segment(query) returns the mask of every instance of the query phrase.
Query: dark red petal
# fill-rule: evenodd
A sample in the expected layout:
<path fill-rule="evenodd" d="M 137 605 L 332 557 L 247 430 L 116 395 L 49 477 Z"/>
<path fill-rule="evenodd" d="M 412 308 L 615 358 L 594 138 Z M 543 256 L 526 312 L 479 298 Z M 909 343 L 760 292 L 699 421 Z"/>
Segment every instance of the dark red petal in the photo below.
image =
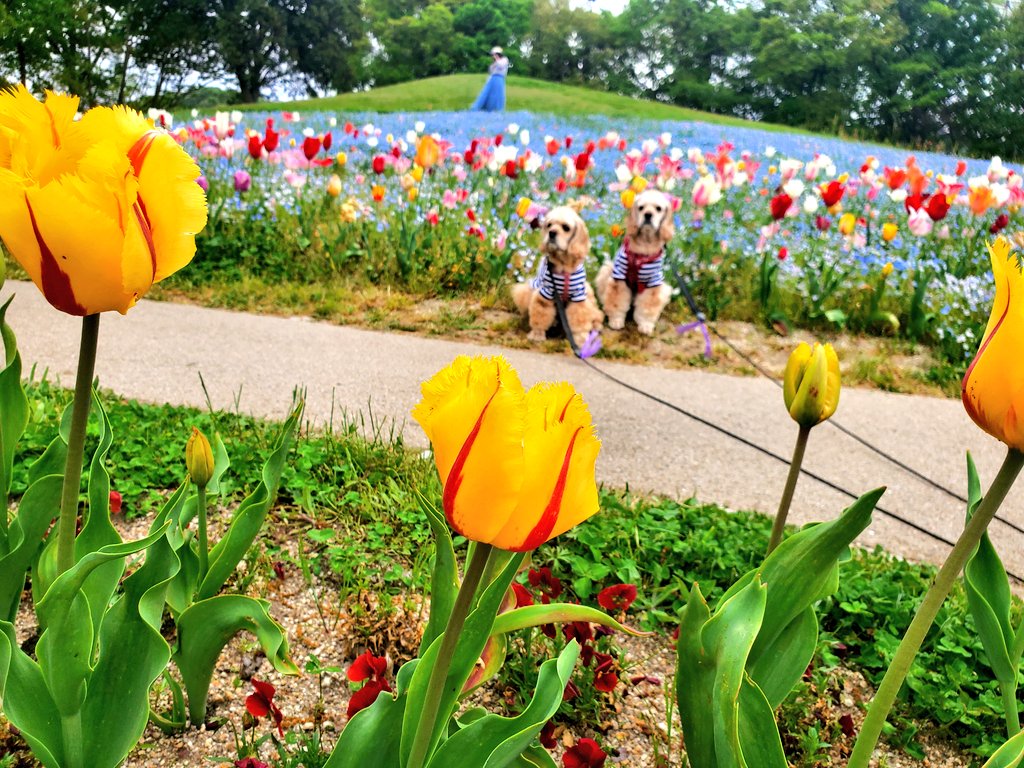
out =
<path fill-rule="evenodd" d="M 376 700 L 379 694 L 386 690 L 391 690 L 384 687 L 379 683 L 370 681 L 352 695 L 347 710 L 347 716 L 350 718 L 360 711 L 372 705 Z"/>
<path fill-rule="evenodd" d="M 258 693 L 247 696 L 245 704 L 247 711 L 256 718 L 268 716 L 270 709 L 270 705 L 268 701 Z"/>

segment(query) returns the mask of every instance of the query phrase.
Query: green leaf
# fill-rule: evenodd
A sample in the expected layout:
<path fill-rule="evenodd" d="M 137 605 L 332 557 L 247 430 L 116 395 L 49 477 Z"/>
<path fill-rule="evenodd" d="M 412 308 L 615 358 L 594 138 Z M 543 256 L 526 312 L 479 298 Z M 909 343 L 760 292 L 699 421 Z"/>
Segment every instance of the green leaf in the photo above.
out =
<path fill-rule="evenodd" d="M 544 725 L 556 712 L 562 702 L 563 692 L 570 678 L 579 653 L 579 645 L 572 640 L 557 658 L 549 660 L 541 666 L 535 691 L 530 703 L 522 714 L 511 719 L 492 714 L 480 717 L 455 733 L 440 747 L 427 764 L 429 768 L 444 768 L 455 765 L 500 768 L 536 764 L 522 761 Z"/>
<path fill-rule="evenodd" d="M 18 505 L 18 514 L 11 522 L 8 541 L 10 550 L 0 561 L 0 620 L 14 622 L 25 586 L 27 570 L 39 551 L 46 533 L 53 519 L 58 515 L 62 488 L 62 478 L 57 475 L 47 475 L 29 486 Z"/>
<path fill-rule="evenodd" d="M 435 556 L 432 573 L 430 596 L 430 613 L 427 625 L 418 652 L 422 655 L 435 639 L 442 634 L 451 614 L 459 587 L 459 574 L 450 530 L 446 520 L 440 510 L 421 494 L 420 499 L 420 506 L 426 517 L 434 536 L 435 546 Z"/>
<path fill-rule="evenodd" d="M 767 597 L 767 587 L 755 578 L 724 600 L 713 618 L 696 582 L 682 616 L 677 652 L 676 694 L 689 762 L 695 768 L 745 768 L 743 736 L 766 731 L 759 700 L 749 692 L 741 698 L 741 690 L 747 682 L 745 667 L 764 615 Z M 751 763 L 758 768 L 774 766 L 775 762 Z M 745 701 L 752 701 L 756 708 L 747 714 Z"/>
<path fill-rule="evenodd" d="M 809 606 L 791 622 L 776 639 L 772 650 L 750 660 L 748 664 L 748 672 L 769 704 L 769 711 L 774 711 L 782 702 L 805 672 L 814 654 L 818 633 L 818 621 L 814 609 Z"/>
<path fill-rule="evenodd" d="M 574 604 L 552 603 L 554 604 L 527 606 L 503 613 L 496 618 L 492 631 L 495 634 L 510 632 L 551 623 L 562 623 L 580 621 L 597 624 L 637 637 L 650 636 L 654 633 L 638 631 L 622 624 L 606 613 L 591 607 Z"/>
<path fill-rule="evenodd" d="M 0 308 L 0 327 L 4 348 L 4 366 L 0 373 L 0 500 L 3 504 L 0 515 L 0 555 L 6 551 L 7 520 L 7 505 L 12 479 L 14 456 L 18 442 L 23 434 L 28 423 L 29 405 L 21 380 L 22 364 L 14 333 L 6 321 L 6 313 L 13 299 L 13 294 Z"/>
<path fill-rule="evenodd" d="M 1020 768 L 1024 763 L 1024 731 L 1022 731 L 1001 746 L 989 759 L 982 768 Z"/>
<path fill-rule="evenodd" d="M 740 715 L 739 724 L 739 738 L 744 764 L 753 768 L 787 768 L 788 764 L 782 745 L 773 710 L 760 688 L 747 675 L 741 687 L 739 706 Z"/>
<path fill-rule="evenodd" d="M 215 666 L 223 649 L 232 638 L 243 630 L 255 634 L 268 659 L 279 673 L 298 675 L 299 671 L 290 658 L 287 639 L 283 630 L 269 615 L 269 602 L 239 595 L 222 595 L 194 603 L 177 620 L 179 644 L 173 659 L 180 670 L 188 698 L 190 722 L 198 728 L 205 720 L 208 692 Z"/>
<path fill-rule="evenodd" d="M 286 457 L 291 445 L 291 441 L 301 415 L 300 405 L 283 425 L 271 454 L 263 466 L 261 481 L 253 491 L 238 507 L 224 536 L 212 549 L 209 556 L 209 569 L 197 592 L 197 599 L 206 599 L 216 595 L 244 557 L 258 534 L 277 492 Z"/>
<path fill-rule="evenodd" d="M 414 659 L 403 666 L 396 679 L 396 692 L 395 696 L 379 695 L 371 706 L 358 712 L 347 724 L 324 768 L 365 768 L 369 766 L 400 766 L 400 749 L 404 712 L 408 697 L 408 686 L 421 660 Z"/>
<path fill-rule="evenodd" d="M 1003 685 L 1016 686 L 1019 659 L 1015 660 L 1011 658 L 1014 634 L 1011 622 L 1010 607 L 1011 600 L 1008 576 L 987 532 L 983 536 L 965 568 L 964 580 L 970 613 L 974 619 L 985 654 L 996 678 Z M 980 483 L 976 467 L 972 458 L 968 453 L 968 482 L 969 486 L 967 520 L 971 518 L 982 498 Z"/>

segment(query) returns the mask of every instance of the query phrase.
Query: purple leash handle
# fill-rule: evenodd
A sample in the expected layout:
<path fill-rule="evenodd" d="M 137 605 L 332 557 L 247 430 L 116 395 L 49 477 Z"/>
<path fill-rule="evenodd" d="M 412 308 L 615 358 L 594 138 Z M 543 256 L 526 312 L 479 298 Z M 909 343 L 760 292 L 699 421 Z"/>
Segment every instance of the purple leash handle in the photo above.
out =
<path fill-rule="evenodd" d="M 705 323 L 701 320 L 696 320 L 689 323 L 683 324 L 676 327 L 676 333 L 683 334 L 695 329 L 699 328 L 704 338 L 705 344 L 704 355 L 706 359 L 711 359 L 712 355 L 712 350 L 710 334 Z"/>
<path fill-rule="evenodd" d="M 594 356 L 602 347 L 600 332 L 596 330 L 592 330 L 579 351 L 579 357 L 584 359 Z"/>

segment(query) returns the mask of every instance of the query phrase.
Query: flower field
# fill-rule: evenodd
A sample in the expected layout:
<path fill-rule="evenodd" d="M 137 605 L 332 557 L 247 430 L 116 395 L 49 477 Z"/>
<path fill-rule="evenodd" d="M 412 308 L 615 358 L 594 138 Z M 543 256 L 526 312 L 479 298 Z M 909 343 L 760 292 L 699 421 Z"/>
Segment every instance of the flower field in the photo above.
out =
<path fill-rule="evenodd" d="M 594 243 L 590 273 L 618 247 L 623 213 L 635 192 L 650 184 L 674 195 L 678 233 L 668 254 L 711 318 L 751 320 L 768 324 L 889 335 L 930 343 L 950 362 L 963 362 L 975 348 L 991 296 L 985 238 L 1011 225 L 1024 197 L 1021 175 L 998 160 L 972 160 L 818 137 L 703 124 L 592 117 L 567 120 L 524 112 L 496 116 L 462 113 L 349 114 L 233 112 L 173 122 L 170 115 L 157 114 L 202 166 L 212 214 L 187 280 L 244 273 L 302 282 L 343 278 L 392 285 L 432 295 L 464 294 L 530 275 L 535 268 L 534 227 L 546 208 L 569 201 L 581 207 Z"/>

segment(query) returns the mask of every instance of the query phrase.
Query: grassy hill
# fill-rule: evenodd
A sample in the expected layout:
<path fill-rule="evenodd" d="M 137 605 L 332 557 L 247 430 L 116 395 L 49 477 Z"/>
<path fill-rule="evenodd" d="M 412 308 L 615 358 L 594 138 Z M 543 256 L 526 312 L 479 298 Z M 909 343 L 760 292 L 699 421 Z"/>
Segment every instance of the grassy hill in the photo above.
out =
<path fill-rule="evenodd" d="M 809 133 L 801 130 L 775 124 L 761 123 L 694 110 L 654 101 L 638 99 L 586 88 L 515 76 L 508 78 L 506 110 L 511 111 L 521 110 L 568 115 L 591 115 L 596 114 L 669 120 L 688 120 L 793 133 Z M 251 104 L 236 108 L 252 110 L 260 109 L 305 110 L 394 112 L 407 111 L 448 111 L 465 109 L 472 103 L 486 79 L 486 75 L 451 75 L 413 81 L 356 93 L 349 93 L 331 97 L 299 101 Z"/>

